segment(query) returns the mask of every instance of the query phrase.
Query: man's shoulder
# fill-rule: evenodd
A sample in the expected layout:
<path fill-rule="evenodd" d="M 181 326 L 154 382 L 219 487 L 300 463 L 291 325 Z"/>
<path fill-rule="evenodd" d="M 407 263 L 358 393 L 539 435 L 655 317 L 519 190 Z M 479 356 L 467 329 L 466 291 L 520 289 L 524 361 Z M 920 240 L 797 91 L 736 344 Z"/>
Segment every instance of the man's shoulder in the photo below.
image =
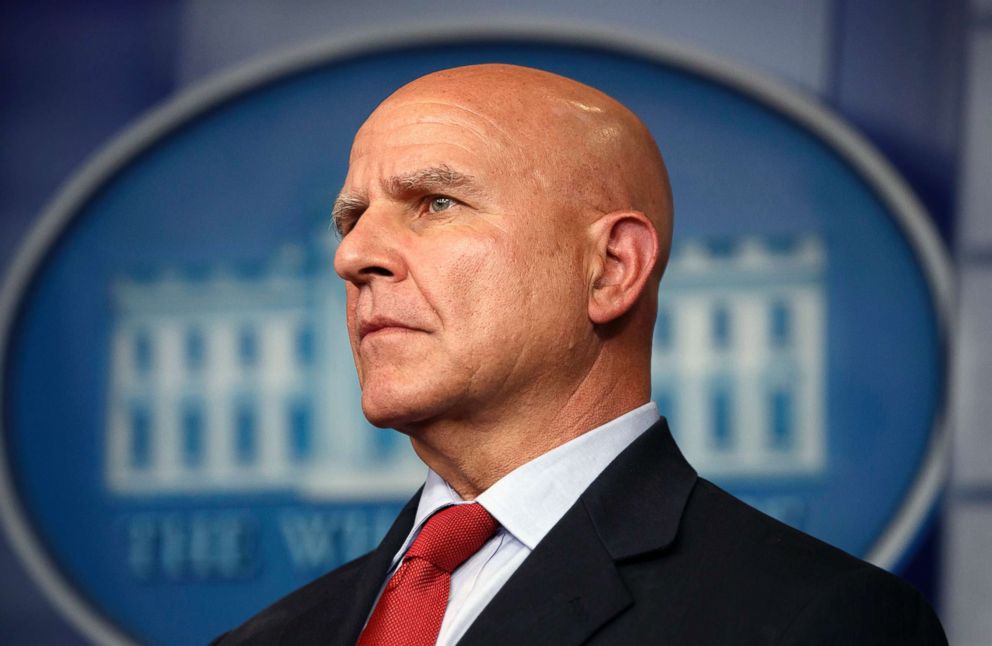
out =
<path fill-rule="evenodd" d="M 338 604 L 350 604 L 353 600 L 349 597 L 356 578 L 360 576 L 371 554 L 367 554 L 323 575 L 307 584 L 291 592 L 253 616 L 238 627 L 220 636 L 211 642 L 211 646 L 219 645 L 228 646 L 238 644 L 261 643 L 276 643 L 287 627 L 293 626 L 302 617 L 321 605 L 331 608 Z"/>
<path fill-rule="evenodd" d="M 786 583 L 813 585 L 822 579 L 856 570 L 890 576 L 882 570 L 831 545 L 792 527 L 758 510 L 707 480 L 699 477 L 687 504 L 680 526 L 678 547 L 692 547 L 705 550 L 728 566 L 747 571 L 753 582 L 767 578 Z"/>
<path fill-rule="evenodd" d="M 714 618 L 726 612 L 749 618 L 748 629 L 755 629 L 755 641 L 773 641 L 779 643 L 841 643 L 857 634 L 859 643 L 946 643 L 940 625 L 925 599 L 904 580 L 758 511 L 708 481 L 699 478 L 685 508 L 678 537 L 670 548 L 672 558 L 657 561 L 666 564 L 667 575 L 682 579 L 683 589 L 693 591 L 691 597 L 699 601 L 689 614 Z M 723 625 L 732 631 L 737 622 L 729 620 Z"/>

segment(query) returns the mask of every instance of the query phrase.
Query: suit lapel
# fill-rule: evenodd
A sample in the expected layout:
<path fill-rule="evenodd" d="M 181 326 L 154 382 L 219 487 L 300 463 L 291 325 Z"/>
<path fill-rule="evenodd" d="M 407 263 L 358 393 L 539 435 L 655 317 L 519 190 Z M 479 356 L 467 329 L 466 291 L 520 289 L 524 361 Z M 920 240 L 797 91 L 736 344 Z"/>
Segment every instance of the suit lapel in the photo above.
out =
<path fill-rule="evenodd" d="M 682 455 L 670 433 L 666 420 L 662 418 L 622 452 L 593 483 L 581 497 L 605 546 L 615 561 L 619 561 L 662 549 L 671 544 L 677 534 L 685 506 L 697 480 L 697 474 Z"/>
<path fill-rule="evenodd" d="M 571 509 L 527 558 L 471 626 L 461 640 L 460 644 L 490 645 L 551 643 L 562 646 L 581 643 L 589 634 L 633 602 L 616 570 L 614 562 L 597 537 L 594 524 L 580 503 Z M 562 557 L 567 554 L 575 555 L 575 559 Z"/>
<path fill-rule="evenodd" d="M 467 631 L 460 643 L 468 645 L 509 644 L 578 644 L 587 640 L 593 633 L 634 603 L 618 569 L 618 562 L 653 551 L 661 551 L 674 540 L 685 504 L 696 481 L 696 474 L 681 455 L 663 418 L 616 458 L 531 553 Z"/>
<path fill-rule="evenodd" d="M 413 524 L 421 492 L 417 492 L 403 509 L 377 548 L 351 567 L 345 565 L 338 577 L 328 584 L 329 594 L 317 594 L 319 601 L 301 614 L 298 619 L 279 636 L 278 644 L 292 645 L 313 644 L 350 646 L 355 644 L 368 616 L 394 556 L 406 538 Z M 327 576 L 334 576 L 340 573 L 336 572 Z"/>

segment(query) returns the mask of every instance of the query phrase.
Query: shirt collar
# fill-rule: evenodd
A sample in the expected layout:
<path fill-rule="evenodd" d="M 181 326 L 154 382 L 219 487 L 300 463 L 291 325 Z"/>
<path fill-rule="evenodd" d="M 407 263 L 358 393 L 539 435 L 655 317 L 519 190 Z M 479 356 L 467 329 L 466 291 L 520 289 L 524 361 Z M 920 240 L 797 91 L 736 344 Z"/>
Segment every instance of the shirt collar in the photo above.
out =
<path fill-rule="evenodd" d="M 477 497 L 476 502 L 483 505 L 509 533 L 531 550 L 537 545 L 600 473 L 632 442 L 660 418 L 654 402 L 649 402 L 542 455 L 510 472 Z M 467 503 L 437 474 L 430 469 L 419 502 L 413 529 L 397 556 L 404 554 L 426 520 L 438 510 L 449 505 Z"/>

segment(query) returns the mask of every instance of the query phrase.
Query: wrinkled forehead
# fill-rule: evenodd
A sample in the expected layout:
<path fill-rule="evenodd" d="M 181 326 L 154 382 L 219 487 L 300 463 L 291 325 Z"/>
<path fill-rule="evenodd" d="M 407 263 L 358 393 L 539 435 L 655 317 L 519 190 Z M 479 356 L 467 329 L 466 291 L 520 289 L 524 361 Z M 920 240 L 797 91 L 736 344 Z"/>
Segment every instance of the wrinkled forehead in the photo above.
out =
<path fill-rule="evenodd" d="M 467 149 L 474 149 L 481 145 L 503 149 L 513 148 L 516 139 L 509 131 L 503 119 L 460 101 L 436 97 L 422 96 L 411 100 L 389 100 L 378 107 L 360 128 L 354 140 L 351 155 L 352 159 L 374 152 L 385 146 L 393 148 L 397 147 L 437 143 L 463 146 Z"/>
<path fill-rule="evenodd" d="M 609 114 L 609 106 L 601 106 L 600 96 L 590 95 L 573 96 L 556 88 L 543 88 L 533 83 L 521 84 L 492 82 L 480 89 L 479 82 L 452 83 L 442 80 L 438 82 L 421 80 L 398 90 L 373 112 L 357 133 L 351 152 L 350 163 L 353 167 L 374 164 L 418 163 L 477 164 L 481 173 L 488 170 L 522 172 L 534 177 L 546 177 L 555 170 L 561 171 L 588 145 L 602 145 L 619 131 Z M 425 155 L 433 155 L 433 159 L 420 159 Z M 392 173 L 398 169 L 382 169 Z"/>
<path fill-rule="evenodd" d="M 518 170 L 529 160 L 522 138 L 504 116 L 457 97 L 434 94 L 417 93 L 416 95 L 394 96 L 378 107 L 357 132 L 351 151 L 349 176 L 358 171 L 383 176 L 395 175 L 414 170 L 418 167 L 444 165 L 456 167 L 473 174 L 486 175 L 508 167 Z"/>

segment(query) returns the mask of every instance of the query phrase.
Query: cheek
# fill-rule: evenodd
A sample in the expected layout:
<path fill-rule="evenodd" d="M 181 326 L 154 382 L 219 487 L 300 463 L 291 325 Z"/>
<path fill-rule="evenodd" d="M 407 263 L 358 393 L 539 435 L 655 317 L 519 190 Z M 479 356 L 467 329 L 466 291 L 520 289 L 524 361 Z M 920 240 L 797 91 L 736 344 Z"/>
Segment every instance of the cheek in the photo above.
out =
<path fill-rule="evenodd" d="M 449 341 L 463 341 L 489 331 L 510 305 L 509 292 L 520 283 L 518 262 L 510 245 L 492 236 L 481 237 L 463 238 L 448 241 L 443 247 L 443 253 L 425 259 L 427 271 L 423 274 L 420 287 L 428 301 L 433 305 L 445 329 L 458 335 Z"/>
<path fill-rule="evenodd" d="M 481 339 L 495 351 L 497 345 L 529 333 L 529 329 L 543 318 L 556 318 L 567 306 L 569 289 L 565 274 L 575 272 L 574 268 L 566 268 L 561 249 L 542 245 L 533 240 L 506 237 L 475 240 L 470 244 L 461 244 L 449 250 L 448 262 L 437 267 L 437 284 L 448 286 L 444 291 L 436 290 L 438 308 L 448 327 L 455 327 L 468 338 Z"/>
<path fill-rule="evenodd" d="M 356 313 L 359 291 L 357 287 L 349 283 L 345 283 L 346 299 L 346 323 L 349 337 L 354 343 L 356 326 Z"/>
<path fill-rule="evenodd" d="M 358 377 L 360 383 L 364 382 L 356 331 L 356 311 L 359 292 L 358 288 L 347 282 L 345 286 L 346 296 L 346 305 L 345 309 L 346 319 L 346 324 L 350 346 Z"/>

